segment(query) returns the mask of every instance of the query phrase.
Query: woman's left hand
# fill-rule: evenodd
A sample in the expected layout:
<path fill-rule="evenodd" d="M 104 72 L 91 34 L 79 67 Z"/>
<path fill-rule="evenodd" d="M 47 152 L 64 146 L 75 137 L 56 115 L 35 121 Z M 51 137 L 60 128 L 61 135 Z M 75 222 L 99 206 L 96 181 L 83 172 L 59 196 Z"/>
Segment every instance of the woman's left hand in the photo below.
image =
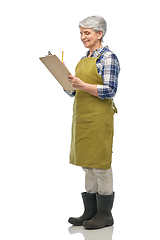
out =
<path fill-rule="evenodd" d="M 68 74 L 68 80 L 70 81 L 72 86 L 78 89 L 82 90 L 85 84 L 82 80 L 70 74 L 69 76 Z"/>

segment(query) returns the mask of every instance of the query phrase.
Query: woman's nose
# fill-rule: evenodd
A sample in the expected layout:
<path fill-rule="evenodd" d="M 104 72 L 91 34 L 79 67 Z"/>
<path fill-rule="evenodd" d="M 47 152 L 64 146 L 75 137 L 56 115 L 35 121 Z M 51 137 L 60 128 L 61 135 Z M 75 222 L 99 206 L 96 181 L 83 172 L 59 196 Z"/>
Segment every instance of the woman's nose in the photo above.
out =
<path fill-rule="evenodd" d="M 81 36 L 81 37 L 82 42 L 85 38 L 85 35 L 83 33 Z"/>

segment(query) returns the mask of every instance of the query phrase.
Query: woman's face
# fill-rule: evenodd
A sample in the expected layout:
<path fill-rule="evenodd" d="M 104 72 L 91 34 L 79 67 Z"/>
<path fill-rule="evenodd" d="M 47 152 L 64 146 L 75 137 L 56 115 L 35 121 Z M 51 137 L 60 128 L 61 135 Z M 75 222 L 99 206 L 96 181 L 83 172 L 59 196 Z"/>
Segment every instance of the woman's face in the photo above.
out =
<path fill-rule="evenodd" d="M 90 28 L 86 28 L 80 27 L 80 29 L 81 39 L 85 47 L 91 49 L 93 48 L 97 48 L 101 43 L 100 39 L 101 39 L 103 32 L 100 31 L 97 33 L 91 29 Z"/>

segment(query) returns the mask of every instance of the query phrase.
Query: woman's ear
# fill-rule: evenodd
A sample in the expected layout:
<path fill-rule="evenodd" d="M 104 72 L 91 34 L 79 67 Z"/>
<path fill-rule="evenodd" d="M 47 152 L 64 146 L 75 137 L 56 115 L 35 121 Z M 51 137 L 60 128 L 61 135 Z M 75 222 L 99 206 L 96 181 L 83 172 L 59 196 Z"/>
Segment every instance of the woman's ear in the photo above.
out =
<path fill-rule="evenodd" d="M 100 40 L 102 38 L 103 32 L 104 31 L 99 31 L 98 34 L 98 39 Z"/>

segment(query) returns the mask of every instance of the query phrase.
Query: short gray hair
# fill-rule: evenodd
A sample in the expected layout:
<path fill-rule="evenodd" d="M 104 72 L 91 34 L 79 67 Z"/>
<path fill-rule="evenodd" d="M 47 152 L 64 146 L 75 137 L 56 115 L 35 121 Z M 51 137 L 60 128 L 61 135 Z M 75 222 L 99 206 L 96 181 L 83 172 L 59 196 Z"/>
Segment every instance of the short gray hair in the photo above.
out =
<path fill-rule="evenodd" d="M 96 32 L 102 31 L 103 33 L 101 40 L 101 42 L 103 42 L 103 38 L 106 32 L 107 28 L 107 24 L 104 18 L 100 16 L 90 16 L 79 22 L 79 28 L 81 27 L 86 28 L 90 28 Z"/>

